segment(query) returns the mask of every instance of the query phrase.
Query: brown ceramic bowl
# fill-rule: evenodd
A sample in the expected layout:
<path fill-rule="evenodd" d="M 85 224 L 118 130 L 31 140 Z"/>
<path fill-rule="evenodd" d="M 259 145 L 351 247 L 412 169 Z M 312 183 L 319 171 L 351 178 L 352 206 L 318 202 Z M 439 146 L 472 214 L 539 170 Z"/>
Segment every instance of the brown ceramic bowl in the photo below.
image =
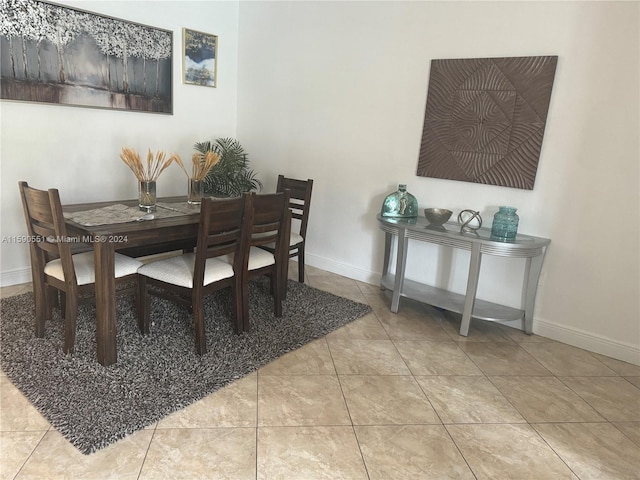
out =
<path fill-rule="evenodd" d="M 428 208 L 424 210 L 425 216 L 431 225 L 442 225 L 448 221 L 452 214 L 452 211 L 446 209 L 434 208 Z"/>

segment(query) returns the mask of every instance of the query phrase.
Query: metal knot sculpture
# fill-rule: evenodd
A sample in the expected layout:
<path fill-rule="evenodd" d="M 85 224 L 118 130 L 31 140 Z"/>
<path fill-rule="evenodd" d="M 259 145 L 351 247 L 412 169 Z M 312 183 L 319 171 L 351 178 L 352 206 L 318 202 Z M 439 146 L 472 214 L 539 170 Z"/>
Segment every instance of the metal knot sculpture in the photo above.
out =
<path fill-rule="evenodd" d="M 461 233 L 472 231 L 474 232 L 482 227 L 482 219 L 479 211 L 469 210 L 471 209 L 465 209 L 460 212 L 458 216 L 458 221 L 461 225 Z"/>

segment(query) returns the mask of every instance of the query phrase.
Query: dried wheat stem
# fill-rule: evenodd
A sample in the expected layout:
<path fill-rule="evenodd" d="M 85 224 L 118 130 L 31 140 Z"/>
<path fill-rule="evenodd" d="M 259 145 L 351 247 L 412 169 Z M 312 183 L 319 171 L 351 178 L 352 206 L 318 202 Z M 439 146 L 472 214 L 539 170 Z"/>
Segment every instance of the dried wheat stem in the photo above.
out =
<path fill-rule="evenodd" d="M 155 182 L 161 173 L 174 161 L 178 158 L 175 154 L 167 159 L 165 152 L 160 151 L 154 156 L 149 148 L 147 155 L 146 164 L 145 166 L 140 156 L 135 150 L 124 147 L 120 156 L 124 163 L 128 165 L 136 177 L 141 182 Z M 177 162 L 182 166 L 182 161 Z"/>
<path fill-rule="evenodd" d="M 198 153 L 194 153 L 192 157 L 192 174 L 190 178 L 195 180 L 202 181 L 206 176 L 210 169 L 217 164 L 220 160 L 220 155 L 214 152 L 208 151 L 203 155 Z"/>

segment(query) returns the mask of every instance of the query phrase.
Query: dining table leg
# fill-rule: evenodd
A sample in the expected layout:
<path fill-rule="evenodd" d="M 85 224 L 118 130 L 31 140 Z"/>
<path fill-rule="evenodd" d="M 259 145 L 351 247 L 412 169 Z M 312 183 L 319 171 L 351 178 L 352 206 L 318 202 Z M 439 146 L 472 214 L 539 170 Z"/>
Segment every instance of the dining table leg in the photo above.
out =
<path fill-rule="evenodd" d="M 115 273 L 115 250 L 114 243 L 109 241 L 107 237 L 98 235 L 94 241 L 95 279 L 95 285 L 97 332 L 96 338 L 97 344 L 97 359 L 104 367 L 117 362 L 116 331 Z"/>

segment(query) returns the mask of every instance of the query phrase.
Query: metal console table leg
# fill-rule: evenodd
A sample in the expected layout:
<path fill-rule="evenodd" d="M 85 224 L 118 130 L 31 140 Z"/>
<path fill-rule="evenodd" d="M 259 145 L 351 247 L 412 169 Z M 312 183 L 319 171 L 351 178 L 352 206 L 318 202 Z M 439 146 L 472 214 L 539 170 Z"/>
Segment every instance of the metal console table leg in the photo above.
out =
<path fill-rule="evenodd" d="M 385 231 L 385 241 L 384 254 L 383 267 L 382 276 L 388 275 L 390 263 L 390 258 L 392 239 L 392 234 Z"/>
<path fill-rule="evenodd" d="M 533 319 L 533 315 L 537 288 L 541 271 L 544 258 L 544 251 L 541 255 L 527 259 L 527 265 L 526 270 L 524 296 L 525 294 L 523 326 L 525 333 L 531 335 L 532 333 Z"/>
<path fill-rule="evenodd" d="M 405 229 L 399 228 L 397 252 L 396 268 L 394 288 L 390 310 L 394 313 L 398 312 L 400 296 L 401 296 L 406 268 L 407 251 L 408 243 L 408 238 L 406 235 Z"/>
<path fill-rule="evenodd" d="M 468 332 L 475 302 L 479 277 L 481 258 L 480 244 L 473 244 L 471 251 L 471 255 L 465 300 L 460 330 L 460 335 L 464 336 L 468 336 Z"/>

